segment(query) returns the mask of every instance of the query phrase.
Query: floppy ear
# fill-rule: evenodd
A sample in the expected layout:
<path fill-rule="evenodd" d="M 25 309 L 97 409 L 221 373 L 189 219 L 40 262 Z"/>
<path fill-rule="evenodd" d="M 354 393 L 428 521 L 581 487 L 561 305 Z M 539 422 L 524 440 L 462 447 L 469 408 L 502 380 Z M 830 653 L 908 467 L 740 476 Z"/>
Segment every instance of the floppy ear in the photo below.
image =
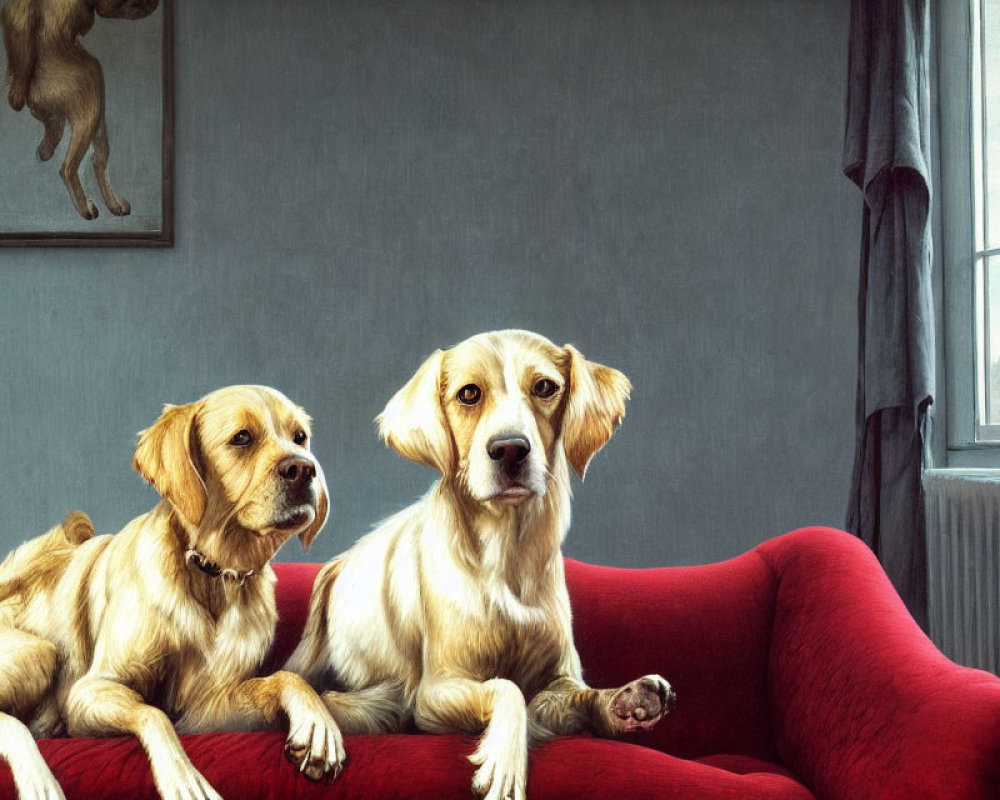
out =
<path fill-rule="evenodd" d="M 439 470 L 443 475 L 451 472 L 453 457 L 453 447 L 441 403 L 439 383 L 443 351 L 437 350 L 421 366 L 409 382 L 393 396 L 383 411 L 376 419 L 380 434 L 386 444 L 408 459 Z"/>
<path fill-rule="evenodd" d="M 300 532 L 298 536 L 305 550 L 308 551 L 313 541 L 326 522 L 329 510 L 328 492 L 324 476 L 318 462 L 316 462 L 316 477 L 319 487 L 319 494 L 314 521 L 309 527 Z"/>
<path fill-rule="evenodd" d="M 562 428 L 563 446 L 569 461 L 580 477 L 584 478 L 588 464 L 593 456 L 610 438 L 625 416 L 625 402 L 629 397 L 631 383 L 620 371 L 586 360 L 572 345 L 565 345 L 570 360 L 569 397 Z"/>
<path fill-rule="evenodd" d="M 182 406 L 165 405 L 162 415 L 150 428 L 140 432 L 133 459 L 133 468 L 165 498 L 170 502 L 186 524 L 194 528 L 200 523 L 205 512 L 207 500 L 207 489 L 194 461 L 196 442 L 195 421 L 200 404 L 189 404 Z"/>

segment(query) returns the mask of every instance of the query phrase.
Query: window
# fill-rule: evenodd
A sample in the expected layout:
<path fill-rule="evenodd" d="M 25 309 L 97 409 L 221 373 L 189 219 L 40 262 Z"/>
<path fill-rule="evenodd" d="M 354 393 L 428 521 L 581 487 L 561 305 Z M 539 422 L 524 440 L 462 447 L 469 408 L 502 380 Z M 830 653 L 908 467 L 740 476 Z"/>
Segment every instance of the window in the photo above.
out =
<path fill-rule="evenodd" d="M 939 190 L 941 217 L 938 263 L 944 274 L 944 299 L 948 464 L 955 466 L 1000 466 L 1000 0 L 944 0 L 937 6 L 938 66 L 938 102 L 941 173 Z"/>

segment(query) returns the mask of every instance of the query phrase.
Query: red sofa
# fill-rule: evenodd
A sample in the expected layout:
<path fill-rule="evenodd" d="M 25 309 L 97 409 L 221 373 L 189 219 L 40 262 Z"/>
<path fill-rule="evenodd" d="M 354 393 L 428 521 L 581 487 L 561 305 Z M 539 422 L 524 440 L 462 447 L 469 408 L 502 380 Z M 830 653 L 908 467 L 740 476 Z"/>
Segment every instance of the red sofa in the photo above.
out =
<path fill-rule="evenodd" d="M 773 539 L 734 559 L 705 566 L 632 570 L 594 566 L 566 560 L 577 642 L 589 683 L 609 687 L 650 672 L 661 672 L 677 689 L 678 709 L 652 732 L 611 741 L 582 736 L 558 739 L 533 749 L 530 759 L 528 798 L 675 798 L 899 800 L 981 800 L 1000 798 L 1000 678 L 957 666 L 940 654 L 912 621 L 870 551 L 853 536 L 814 527 Z M 464 736 L 397 735 L 347 738 L 348 767 L 332 785 L 306 782 L 282 756 L 283 732 L 183 736 L 191 760 L 226 798 L 469 798 L 473 767 L 466 760 L 474 741 Z M 156 797 L 146 760 L 135 739 L 127 738 L 42 740 L 39 746 L 69 798 Z M 278 664 L 290 652 L 303 623 L 316 564 L 276 564 L 282 621 L 272 661 Z M 15 796 L 9 770 L 0 767 L 0 797 Z"/>

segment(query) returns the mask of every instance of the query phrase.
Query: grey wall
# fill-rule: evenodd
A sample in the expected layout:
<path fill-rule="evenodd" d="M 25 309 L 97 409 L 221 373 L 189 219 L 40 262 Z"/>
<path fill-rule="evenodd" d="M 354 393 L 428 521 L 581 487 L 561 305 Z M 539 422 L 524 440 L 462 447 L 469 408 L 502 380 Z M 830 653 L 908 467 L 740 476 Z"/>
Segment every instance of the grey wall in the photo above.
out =
<path fill-rule="evenodd" d="M 627 421 L 578 486 L 568 553 L 595 562 L 635 565 L 691 563 L 728 557 L 793 526 L 842 523 L 852 458 L 858 198 L 839 168 L 849 3 L 845 0 L 429 2 L 216 0 L 177 4 L 177 244 L 172 250 L 0 250 L 0 542 L 4 549 L 47 528 L 71 508 L 85 508 L 103 530 L 115 530 L 156 498 L 129 469 L 134 433 L 152 421 L 163 402 L 186 402 L 231 381 L 272 383 L 306 406 L 315 418 L 316 447 L 334 494 L 332 517 L 309 557 L 327 558 L 426 489 L 434 474 L 382 448 L 370 421 L 429 351 L 485 329 L 531 328 L 624 371 L 636 385 Z M 0 131 L 37 122 L 0 108 Z M 0 160 L 0 192 L 18 192 Z M 295 541 L 279 557 L 304 558 Z"/>

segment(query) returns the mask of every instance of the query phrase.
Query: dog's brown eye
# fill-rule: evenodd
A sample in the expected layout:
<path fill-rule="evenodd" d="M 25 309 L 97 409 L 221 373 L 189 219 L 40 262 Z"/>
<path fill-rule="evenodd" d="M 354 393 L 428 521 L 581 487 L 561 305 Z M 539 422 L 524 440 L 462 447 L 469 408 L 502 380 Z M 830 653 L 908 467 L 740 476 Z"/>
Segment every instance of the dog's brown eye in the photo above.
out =
<path fill-rule="evenodd" d="M 468 405 L 475 405 L 481 399 L 481 390 L 476 384 L 467 384 L 460 389 L 457 395 L 457 399 L 463 404 Z"/>
<path fill-rule="evenodd" d="M 300 430 L 294 434 L 293 438 L 293 442 L 297 445 L 304 445 L 308 438 L 307 434 L 304 431 Z"/>
<path fill-rule="evenodd" d="M 558 387 L 552 380 L 546 379 L 540 379 L 534 384 L 533 391 L 535 395 L 541 398 L 548 398 L 555 394 Z"/>
<path fill-rule="evenodd" d="M 234 446 L 241 447 L 249 446 L 253 442 L 253 438 L 250 432 L 245 429 L 243 429 L 234 434 L 230 440 L 229 444 Z"/>

